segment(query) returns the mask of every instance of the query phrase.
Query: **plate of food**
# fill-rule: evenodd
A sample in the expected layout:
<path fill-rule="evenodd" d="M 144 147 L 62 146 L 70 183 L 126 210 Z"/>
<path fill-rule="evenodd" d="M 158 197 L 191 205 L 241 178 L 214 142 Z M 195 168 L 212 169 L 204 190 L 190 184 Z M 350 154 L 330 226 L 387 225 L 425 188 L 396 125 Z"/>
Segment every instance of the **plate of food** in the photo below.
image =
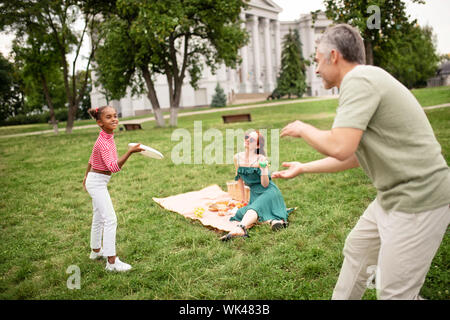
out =
<path fill-rule="evenodd" d="M 209 204 L 208 209 L 211 212 L 217 213 L 220 216 L 222 216 L 230 214 L 235 214 L 238 209 L 248 204 L 246 203 L 233 200 L 229 201 L 219 201 Z"/>

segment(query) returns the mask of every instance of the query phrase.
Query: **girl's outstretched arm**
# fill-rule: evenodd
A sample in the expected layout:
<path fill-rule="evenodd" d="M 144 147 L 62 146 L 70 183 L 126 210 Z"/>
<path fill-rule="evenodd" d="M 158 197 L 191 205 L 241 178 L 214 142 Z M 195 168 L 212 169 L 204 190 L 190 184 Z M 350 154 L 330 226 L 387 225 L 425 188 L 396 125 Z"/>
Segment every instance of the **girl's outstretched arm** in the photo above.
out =
<path fill-rule="evenodd" d="M 140 148 L 140 144 L 138 144 L 128 149 L 128 151 L 126 153 L 119 158 L 118 163 L 119 168 L 121 169 L 125 163 L 131 155 L 133 153 L 144 151 L 144 149 Z"/>

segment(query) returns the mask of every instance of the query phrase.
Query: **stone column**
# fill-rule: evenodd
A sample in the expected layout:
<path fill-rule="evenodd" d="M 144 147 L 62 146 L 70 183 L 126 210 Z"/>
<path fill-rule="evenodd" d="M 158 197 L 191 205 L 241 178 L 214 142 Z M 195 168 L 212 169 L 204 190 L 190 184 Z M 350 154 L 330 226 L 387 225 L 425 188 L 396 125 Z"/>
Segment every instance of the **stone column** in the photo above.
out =
<path fill-rule="evenodd" d="M 277 19 L 277 21 L 274 21 L 275 35 L 275 53 L 276 51 L 275 60 L 276 72 L 276 76 L 278 76 L 278 72 L 280 71 L 281 65 L 281 48 L 280 29 L 280 23 Z"/>
<path fill-rule="evenodd" d="M 263 19 L 264 34 L 265 64 L 266 70 L 265 74 L 265 78 L 264 91 L 267 92 L 272 92 L 274 88 L 273 73 L 272 58 L 272 54 L 270 36 L 270 21 L 267 17 Z"/>
<path fill-rule="evenodd" d="M 252 35 L 253 51 L 254 73 L 253 92 L 258 93 L 263 91 L 263 87 L 261 79 L 260 55 L 259 34 L 259 17 L 254 15 L 251 19 L 252 23 Z"/>
<path fill-rule="evenodd" d="M 240 88 L 239 89 L 241 93 L 246 93 L 250 92 L 250 84 L 248 80 L 248 46 L 246 45 L 240 49 L 242 60 L 240 70 L 241 68 L 241 78 L 242 80 L 240 84 Z M 246 16 L 245 12 L 240 14 L 240 19 L 244 21 L 241 24 L 241 29 L 246 29 Z"/>

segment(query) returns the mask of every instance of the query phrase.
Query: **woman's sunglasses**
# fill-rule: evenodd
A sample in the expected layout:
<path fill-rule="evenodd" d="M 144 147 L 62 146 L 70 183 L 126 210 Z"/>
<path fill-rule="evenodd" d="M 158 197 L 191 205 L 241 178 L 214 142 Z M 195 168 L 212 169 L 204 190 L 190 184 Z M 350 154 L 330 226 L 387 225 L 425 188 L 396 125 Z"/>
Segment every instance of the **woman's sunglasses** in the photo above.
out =
<path fill-rule="evenodd" d="M 249 138 L 249 142 L 252 143 L 256 141 L 256 139 L 254 138 L 250 138 L 249 135 L 245 135 L 245 140 L 248 140 Z"/>

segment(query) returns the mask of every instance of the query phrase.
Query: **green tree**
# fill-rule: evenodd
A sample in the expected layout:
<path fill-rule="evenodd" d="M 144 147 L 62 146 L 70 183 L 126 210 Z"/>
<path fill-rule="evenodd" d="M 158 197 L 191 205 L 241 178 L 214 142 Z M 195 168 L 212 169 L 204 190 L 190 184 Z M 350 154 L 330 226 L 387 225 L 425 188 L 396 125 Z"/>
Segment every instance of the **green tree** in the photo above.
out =
<path fill-rule="evenodd" d="M 170 126 L 176 126 L 183 84 L 188 73 L 191 86 L 196 88 L 205 64 L 214 73 L 218 65 L 223 63 L 227 66 L 235 67 L 240 60 L 238 49 L 246 44 L 248 37 L 245 30 L 240 30 L 239 15 L 246 4 L 244 0 L 217 0 L 213 1 L 195 0 L 176 0 L 168 1 L 146 0 L 117 0 L 114 15 L 105 20 L 102 30 L 102 34 L 105 40 L 96 56 L 100 81 L 111 96 L 120 97 L 126 93 L 126 87 L 131 85 L 133 93 L 141 91 L 145 82 L 148 97 L 152 105 L 158 126 L 164 125 L 157 95 L 154 89 L 154 76 L 161 73 L 167 77 L 171 115 Z M 122 74 L 121 78 L 116 77 L 117 74 Z"/>
<path fill-rule="evenodd" d="M 421 27 L 417 25 L 409 25 L 404 32 L 398 33 L 395 37 L 391 39 L 381 47 L 374 47 L 374 59 L 379 66 L 383 68 L 394 76 L 408 88 L 425 86 L 427 79 L 431 77 L 435 74 L 440 58 L 436 51 L 435 45 L 433 42 L 433 31 L 431 27 Z"/>
<path fill-rule="evenodd" d="M 87 111 L 91 108 L 91 103 L 90 94 L 92 90 L 92 85 L 91 70 L 88 71 L 88 74 L 86 78 L 85 72 L 87 71 L 83 70 L 79 70 L 77 73 L 76 79 L 79 83 L 75 86 L 78 88 L 83 88 L 84 86 L 84 81 L 87 81 L 86 88 L 82 94 L 80 102 L 80 105 L 78 109 L 77 118 L 86 119 L 91 119 L 91 117 L 88 113 Z"/>
<path fill-rule="evenodd" d="M 49 108 L 50 120 L 55 133 L 58 133 L 58 127 L 55 115 L 55 109 L 54 100 L 58 101 L 60 108 L 64 107 L 65 93 L 62 85 L 63 75 L 59 66 L 58 55 L 56 50 L 51 46 L 52 42 L 48 34 L 42 33 L 38 29 L 33 32 L 29 31 L 26 40 L 18 38 L 14 41 L 13 48 L 16 62 L 22 66 L 21 71 L 22 78 L 24 82 L 24 90 L 26 98 L 27 111 L 42 110 L 43 104 Z"/>
<path fill-rule="evenodd" d="M 408 28 L 410 24 L 405 9 L 405 4 L 403 0 L 354 0 L 350 1 L 346 0 L 324 0 L 325 12 L 328 18 L 338 23 L 348 23 L 358 28 L 363 38 L 366 52 L 366 64 L 375 65 L 378 63 L 374 59 L 373 51 L 375 47 L 383 47 L 383 44 L 390 39 L 395 38 L 398 33 L 404 31 Z M 410 0 L 416 3 L 425 3 L 424 0 Z M 415 20 L 411 23 L 415 24 Z M 379 18 L 379 21 L 374 20 Z"/>
<path fill-rule="evenodd" d="M 275 90 L 278 96 L 283 96 L 288 95 L 290 99 L 292 94 L 301 97 L 302 97 L 306 89 L 305 73 L 307 61 L 303 60 L 301 43 L 298 30 L 292 30 L 290 29 L 288 34 L 285 35 L 283 41 L 283 47 L 281 55 L 281 64 L 280 73 L 277 82 L 277 87 Z"/>
<path fill-rule="evenodd" d="M 212 99 L 211 106 L 212 107 L 222 107 L 226 106 L 227 98 L 222 87 L 221 87 L 219 83 L 218 82 L 215 89 L 215 93 Z"/>
<path fill-rule="evenodd" d="M 14 64 L 9 61 L 0 53 L 0 122 L 2 122 L 8 118 L 8 117 L 17 115 L 23 108 L 24 104 L 22 85 L 20 79 L 17 75 L 17 70 Z"/>
<path fill-rule="evenodd" d="M 99 17 L 99 12 L 110 7 L 110 2 L 105 0 L 96 1 L 88 0 L 49 0 L 31 1 L 23 0 L 11 1 L 1 0 L 0 5 L 0 30 L 14 32 L 17 38 L 24 39 L 30 35 L 35 36 L 39 32 L 49 36 L 58 56 L 59 66 L 62 70 L 68 109 L 66 132 L 71 133 L 79 104 L 87 87 L 87 81 L 82 81 L 83 87 L 77 88 L 77 82 L 76 77 L 81 47 L 87 37 L 91 40 L 85 71 L 86 78 L 99 38 L 95 35 Z M 75 24 L 81 21 L 83 25 L 81 32 L 76 32 Z M 69 54 L 73 54 L 72 66 L 69 66 Z"/>
<path fill-rule="evenodd" d="M 114 99 L 119 99 L 123 97 L 127 94 L 127 88 L 130 88 L 132 95 L 147 93 L 147 97 L 152 105 L 156 120 L 157 126 L 164 127 L 164 120 L 155 89 L 153 74 L 163 72 L 156 63 L 153 63 L 154 52 L 148 44 L 147 39 L 133 29 L 132 25 L 137 13 L 135 12 L 119 12 L 107 18 L 102 24 L 100 30 L 100 36 L 103 40 L 95 55 L 95 71 L 98 80 L 96 84 L 101 86 L 108 101 Z"/>
<path fill-rule="evenodd" d="M 446 53 L 448 54 L 443 54 L 439 56 L 440 63 L 445 63 L 449 61 L 450 61 L 450 53 Z"/>
<path fill-rule="evenodd" d="M 398 79 L 407 87 L 422 86 L 426 84 L 426 79 L 433 75 L 437 67 L 438 58 L 433 40 L 432 28 L 420 28 L 414 20 L 410 21 L 406 11 L 404 0 L 356 0 L 352 1 L 342 0 L 324 0 L 327 16 L 338 23 L 348 23 L 358 28 L 364 40 L 366 55 L 366 63 L 384 68 Z M 424 4 L 424 0 L 410 0 L 414 2 Z"/>

